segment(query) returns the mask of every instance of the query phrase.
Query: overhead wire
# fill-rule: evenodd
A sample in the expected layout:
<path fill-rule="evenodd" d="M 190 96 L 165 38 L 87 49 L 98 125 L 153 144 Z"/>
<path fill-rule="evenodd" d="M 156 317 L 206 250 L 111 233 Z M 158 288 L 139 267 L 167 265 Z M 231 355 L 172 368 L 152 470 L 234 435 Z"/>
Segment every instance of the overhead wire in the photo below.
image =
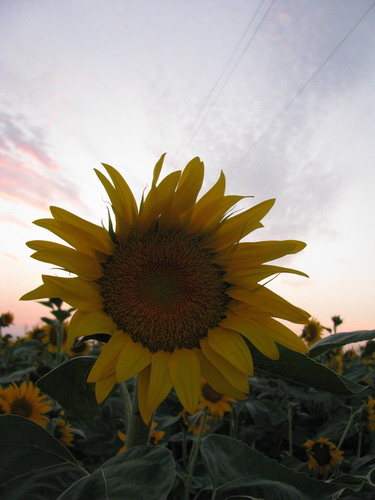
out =
<path fill-rule="evenodd" d="M 283 108 L 268 124 L 257 138 L 253 142 L 244 155 L 237 161 L 232 169 L 232 172 L 261 140 L 281 117 L 292 105 L 295 101 L 315 78 L 322 69 L 341 47 L 369 13 L 375 6 L 375 0 L 370 6 L 355 23 L 328 55 L 319 65 L 316 69 L 288 102 Z"/>
<path fill-rule="evenodd" d="M 251 44 L 276 0 L 272 0 L 249 39 L 236 61 L 234 65 L 222 84 L 213 100 L 208 104 L 211 98 L 214 94 L 231 63 L 231 62 L 248 32 L 253 24 L 259 11 L 266 0 L 261 0 L 257 8 L 251 18 L 247 26 L 225 64 L 219 76 L 207 96 L 204 104 L 198 113 L 194 121 L 191 129 L 179 147 L 176 153 L 176 157 L 183 153 L 196 136 L 203 125 L 207 117 L 216 103 L 226 85 L 234 73 L 243 57 L 249 48 Z"/>

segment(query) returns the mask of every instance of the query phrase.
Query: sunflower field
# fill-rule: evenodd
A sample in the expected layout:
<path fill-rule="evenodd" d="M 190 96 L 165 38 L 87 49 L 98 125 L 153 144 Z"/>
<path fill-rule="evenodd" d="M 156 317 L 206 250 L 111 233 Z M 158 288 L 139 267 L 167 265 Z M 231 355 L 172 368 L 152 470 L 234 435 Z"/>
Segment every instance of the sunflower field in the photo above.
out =
<path fill-rule="evenodd" d="M 43 284 L 24 294 L 20 300 L 37 300 L 47 312 L 25 336 L 15 338 L 7 330 L 15 319 L 10 311 L 0 315 L 0 497 L 9 500 L 121 500 L 188 500 L 263 499 L 268 500 L 375 499 L 375 330 L 340 333 L 341 316 L 332 316 L 333 329 L 325 328 L 307 312 L 271 291 L 266 284 L 282 272 L 307 277 L 304 272 L 268 263 L 302 250 L 306 244 L 295 240 L 273 241 L 242 240 L 258 228 L 276 200 L 267 200 L 240 212 L 234 207 L 245 197 L 225 194 L 225 174 L 204 194 L 198 197 L 204 178 L 204 165 L 196 157 L 181 171 L 174 171 L 159 181 L 165 155 L 155 165 L 150 189 L 137 204 L 124 178 L 112 167 L 103 163 L 107 175 L 95 170 L 111 203 L 107 227 L 93 224 L 59 207 L 51 207 L 51 217 L 34 221 L 69 245 L 39 240 L 28 242 L 33 258 L 57 266 L 60 274 L 42 275 Z"/>

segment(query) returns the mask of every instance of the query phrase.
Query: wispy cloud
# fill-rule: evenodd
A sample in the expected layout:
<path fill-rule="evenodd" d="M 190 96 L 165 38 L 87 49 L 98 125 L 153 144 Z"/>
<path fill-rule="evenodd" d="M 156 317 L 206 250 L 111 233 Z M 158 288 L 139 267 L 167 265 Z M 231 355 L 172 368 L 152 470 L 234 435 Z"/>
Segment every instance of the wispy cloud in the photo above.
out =
<path fill-rule="evenodd" d="M 1 178 L 0 193 L 5 199 L 33 206 L 38 209 L 45 210 L 52 200 L 67 199 L 76 203 L 80 203 L 79 197 L 76 187 L 59 172 L 61 168 L 51 153 L 52 148 L 48 142 L 46 132 L 40 127 L 30 126 L 26 119 L 21 115 L 11 115 L 10 113 L 0 112 L 0 172 Z M 48 202 L 46 195 L 48 191 Z"/>

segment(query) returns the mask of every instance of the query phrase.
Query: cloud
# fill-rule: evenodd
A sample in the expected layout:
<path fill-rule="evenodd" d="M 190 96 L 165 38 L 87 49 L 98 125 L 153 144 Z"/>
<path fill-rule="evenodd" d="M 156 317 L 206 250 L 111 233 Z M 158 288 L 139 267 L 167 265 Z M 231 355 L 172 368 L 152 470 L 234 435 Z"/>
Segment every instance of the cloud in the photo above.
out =
<path fill-rule="evenodd" d="M 59 172 L 61 168 L 53 158 L 50 152 L 51 147 L 48 143 L 46 132 L 40 127 L 29 126 L 28 122 L 23 116 L 0 112 L 0 173 L 2 181 L 0 189 L 1 195 L 8 200 L 29 205 L 38 209 L 45 210 L 53 202 L 67 199 L 75 203 L 80 203 L 78 192 L 75 186 Z"/>

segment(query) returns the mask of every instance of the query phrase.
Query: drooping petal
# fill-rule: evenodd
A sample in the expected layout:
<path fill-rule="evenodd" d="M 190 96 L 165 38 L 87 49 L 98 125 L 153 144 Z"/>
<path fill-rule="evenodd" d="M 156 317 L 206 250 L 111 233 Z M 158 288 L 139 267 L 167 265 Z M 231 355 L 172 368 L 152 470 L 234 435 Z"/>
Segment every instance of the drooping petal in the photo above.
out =
<path fill-rule="evenodd" d="M 279 353 L 276 344 L 268 334 L 267 329 L 253 320 L 250 315 L 244 313 L 242 317 L 231 315 L 226 318 L 221 322 L 222 326 L 236 331 L 240 333 L 248 339 L 258 350 L 271 359 L 279 359 Z"/>
<path fill-rule="evenodd" d="M 255 320 L 258 323 L 264 326 L 267 330 L 270 337 L 277 343 L 297 352 L 304 353 L 308 353 L 308 348 L 301 338 L 294 333 L 294 332 L 284 325 L 272 318 L 264 316 L 257 316 Z"/>
<path fill-rule="evenodd" d="M 281 318 L 295 323 L 304 324 L 308 321 L 310 314 L 307 312 L 293 305 L 275 293 L 265 287 L 265 286 L 260 285 L 253 289 L 249 290 L 235 286 L 228 288 L 227 292 L 229 296 L 239 301 L 242 301 L 259 310 L 267 313 L 271 316 Z"/>
<path fill-rule="evenodd" d="M 236 332 L 232 330 L 228 330 L 221 328 L 216 328 L 208 332 L 208 344 L 215 352 L 223 357 L 232 365 L 247 375 L 253 375 L 253 364 L 251 355 L 247 345 L 241 336 Z"/>
<path fill-rule="evenodd" d="M 88 382 L 95 382 L 106 379 L 113 374 L 115 377 L 115 370 L 117 361 L 123 345 L 126 341 L 126 334 L 120 331 L 115 331 L 109 340 L 107 344 L 103 345 L 99 356 L 93 366 L 88 377 Z"/>
<path fill-rule="evenodd" d="M 205 338 L 200 340 L 200 345 L 203 353 L 206 358 L 221 372 L 228 383 L 240 391 L 244 393 L 248 392 L 248 379 L 246 375 L 235 367 L 224 358 L 218 354 L 209 346 L 208 340 L 209 339 Z"/>
<path fill-rule="evenodd" d="M 117 329 L 111 318 L 102 311 L 95 311 L 89 312 L 78 310 L 73 315 L 68 326 L 68 336 L 67 343 L 71 346 L 76 337 L 98 334 L 111 334 Z"/>
<path fill-rule="evenodd" d="M 263 202 L 239 214 L 229 218 L 223 221 L 213 235 L 205 240 L 205 245 L 218 251 L 237 243 L 244 237 L 252 231 L 263 226 L 259 221 L 267 214 L 276 200 L 272 199 Z"/>
<path fill-rule="evenodd" d="M 138 342 L 134 342 L 129 335 L 125 335 L 122 344 L 122 349 L 117 360 L 116 369 L 116 378 L 118 382 L 123 382 L 129 379 L 145 368 L 151 362 L 151 354 L 149 350 L 145 348 Z"/>
<path fill-rule="evenodd" d="M 116 378 L 114 374 L 106 378 L 106 379 L 96 382 L 95 387 L 95 391 L 96 399 L 99 404 L 103 402 L 108 396 L 116 383 Z"/>
<path fill-rule="evenodd" d="M 171 354 L 164 351 L 160 351 L 152 354 L 151 365 L 151 369 L 149 387 L 146 404 L 151 414 L 155 409 L 168 395 L 172 387 L 172 382 L 170 378 L 168 367 L 169 361 Z"/>
<path fill-rule="evenodd" d="M 276 274 L 283 273 L 288 273 L 308 277 L 308 275 L 300 271 L 289 268 L 285 268 L 280 266 L 262 265 L 257 266 L 249 268 L 245 268 L 229 271 L 225 273 L 224 277 L 227 282 L 234 284 L 238 286 L 245 286 L 249 283 L 256 283 L 264 279 Z"/>
<path fill-rule="evenodd" d="M 201 386 L 200 379 L 200 366 L 199 361 L 196 355 L 192 350 L 186 349 L 175 349 L 169 360 L 169 371 L 173 386 L 182 404 L 190 413 L 194 413 L 198 403 Z"/>
<path fill-rule="evenodd" d="M 207 381 L 212 388 L 218 392 L 225 395 L 230 396 L 238 400 L 242 400 L 247 399 L 247 395 L 232 386 L 219 370 L 206 358 L 201 350 L 196 348 L 194 351 L 198 357 L 201 367 L 201 374 Z"/>

